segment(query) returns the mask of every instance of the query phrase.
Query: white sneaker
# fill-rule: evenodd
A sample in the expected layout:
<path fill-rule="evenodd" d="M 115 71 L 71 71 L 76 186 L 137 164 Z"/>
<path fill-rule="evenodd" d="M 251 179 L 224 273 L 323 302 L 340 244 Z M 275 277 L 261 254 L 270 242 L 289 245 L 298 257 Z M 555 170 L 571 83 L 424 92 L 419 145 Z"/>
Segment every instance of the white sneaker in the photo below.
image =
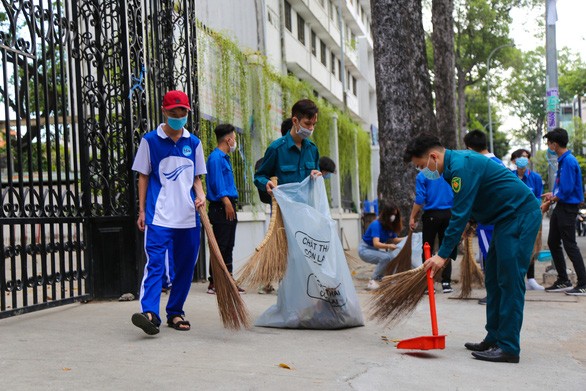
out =
<path fill-rule="evenodd" d="M 539 284 L 538 283 L 534 278 L 530 278 L 532 279 L 527 279 L 526 284 L 526 289 L 529 290 L 544 290 L 545 288 Z"/>
<path fill-rule="evenodd" d="M 367 284 L 366 290 L 370 290 L 369 291 L 378 289 L 379 287 L 380 289 L 380 284 L 375 280 L 369 280 L 368 285 Z"/>

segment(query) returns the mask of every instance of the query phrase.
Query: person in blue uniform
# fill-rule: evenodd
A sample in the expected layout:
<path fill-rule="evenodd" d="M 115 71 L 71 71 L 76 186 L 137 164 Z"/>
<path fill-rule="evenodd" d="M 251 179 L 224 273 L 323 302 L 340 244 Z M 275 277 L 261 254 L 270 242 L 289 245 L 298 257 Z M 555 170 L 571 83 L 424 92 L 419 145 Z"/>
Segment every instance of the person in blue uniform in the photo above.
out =
<path fill-rule="evenodd" d="M 137 221 L 138 228 L 145 233 L 145 251 L 147 260 L 140 291 L 140 300 L 142 312 L 133 314 L 131 319 L 133 324 L 149 335 L 158 334 L 161 321 L 159 314 L 161 290 L 164 276 L 167 251 L 172 251 L 174 273 L 173 284 L 166 308 L 167 324 L 177 330 L 190 330 L 190 323 L 184 319 L 183 307 L 190 288 L 199 250 L 200 224 L 196 209 L 205 205 L 205 197 L 200 175 L 207 174 L 201 141 L 184 128 L 190 108 L 189 100 L 186 94 L 180 91 L 170 91 L 163 97 L 162 110 L 165 120 L 157 129 L 145 134 L 140 143 L 132 168 L 138 175 L 139 215 Z"/>
<path fill-rule="evenodd" d="M 528 166 L 530 162 L 531 154 L 527 149 L 517 149 L 511 155 L 511 162 L 515 164 L 516 168 L 513 172 L 517 175 L 520 180 L 532 191 L 536 198 L 540 202 L 543 189 L 543 182 L 541 176 L 536 172 L 529 169 Z M 526 290 L 544 290 L 544 287 L 537 282 L 535 278 L 535 264 L 532 260 L 528 269 L 527 273 Z"/>
<path fill-rule="evenodd" d="M 419 213 L 423 208 L 422 223 L 422 243 L 428 243 L 433 247 L 437 236 L 439 246 L 442 243 L 445 231 L 450 220 L 453 200 L 453 193 L 449 185 L 443 180 L 436 180 L 428 179 L 422 171 L 416 176 L 416 195 L 410 217 L 409 225 L 413 231 L 416 227 L 416 220 Z M 457 255 L 457 245 L 451 253 L 448 261 L 442 272 L 442 287 L 443 293 L 449 293 L 453 291 L 451 285 L 452 261 L 456 259 Z M 426 261 L 422 256 L 422 262 Z"/>
<path fill-rule="evenodd" d="M 525 287 L 524 280 L 541 220 L 540 206 L 531 191 L 508 169 L 474 151 L 457 151 L 445 149 L 435 135 L 422 134 L 409 142 L 404 154 L 404 162 L 411 162 L 430 179 L 441 180 L 441 173 L 454 192 L 454 199 L 451 218 L 439 251 L 424 263 L 426 270 L 431 269 L 433 275 L 443 267 L 453 249 L 458 243 L 468 221 L 472 218 L 479 223 L 494 225 L 493 240 L 489 249 L 485 270 L 485 281 L 487 293 L 487 309 L 486 336 L 482 342 L 465 344 L 475 358 L 486 361 L 519 363 L 520 335 L 523 317 Z"/>
<path fill-rule="evenodd" d="M 469 131 L 464 137 L 464 142 L 467 149 L 474 151 L 488 158 L 505 167 L 504 163 L 492 153 L 488 151 L 487 137 L 486 132 L 477 129 Z M 492 239 L 493 227 L 492 225 L 477 223 L 477 234 L 480 253 L 481 268 L 484 270 L 490 244 Z M 486 305 L 486 297 L 479 299 L 478 303 L 482 305 Z"/>
<path fill-rule="evenodd" d="M 303 181 L 308 175 L 316 176 L 321 174 L 319 170 L 319 153 L 317 147 L 310 139 L 318 118 L 318 109 L 314 102 L 308 99 L 304 99 L 295 103 L 292 108 L 292 129 L 282 137 L 272 142 L 267 149 L 262 162 L 254 176 L 254 184 L 261 190 L 265 190 L 270 194 L 275 186 L 269 179 L 275 175 L 278 179 L 278 185 Z"/>
<path fill-rule="evenodd" d="M 233 268 L 233 249 L 235 242 L 237 219 L 236 207 L 238 198 L 238 193 L 235 183 L 231 161 L 229 153 L 234 153 L 237 149 L 236 132 L 234 126 L 230 124 L 219 124 L 214 130 L 217 142 L 217 146 L 210 154 L 206 163 L 207 173 L 206 178 L 207 198 L 209 202 L 209 209 L 208 214 L 219 249 L 228 271 L 232 274 Z M 207 293 L 216 294 L 213 277 L 211 268 Z M 243 289 L 238 287 L 239 293 L 244 293 Z"/>
<path fill-rule="evenodd" d="M 370 224 L 364 234 L 358 252 L 360 259 L 368 263 L 377 265 L 367 286 L 366 290 L 374 290 L 380 288 L 379 281 L 383 278 L 385 269 L 390 262 L 397 256 L 400 250 L 396 246 L 405 238 L 399 238 L 398 235 L 402 230 L 402 221 L 399 208 L 395 205 L 384 205 L 381 209 L 379 217 Z"/>
<path fill-rule="evenodd" d="M 557 280 L 549 287 L 544 289 L 549 292 L 556 292 L 565 291 L 567 295 L 586 296 L 586 271 L 583 259 L 576 242 L 575 233 L 575 223 L 579 205 L 584 199 L 581 170 L 577 160 L 567 148 L 568 138 L 567 130 L 561 128 L 555 128 L 544 136 L 547 141 L 548 149 L 558 155 L 558 168 L 554 185 L 553 192 L 544 194 L 544 211 L 548 209 L 553 203 L 557 204 L 551 215 L 548 244 L 558 276 Z M 562 244 L 573 265 L 577 278 L 577 285 L 573 288 L 567 274 L 566 263 L 563 255 Z"/>

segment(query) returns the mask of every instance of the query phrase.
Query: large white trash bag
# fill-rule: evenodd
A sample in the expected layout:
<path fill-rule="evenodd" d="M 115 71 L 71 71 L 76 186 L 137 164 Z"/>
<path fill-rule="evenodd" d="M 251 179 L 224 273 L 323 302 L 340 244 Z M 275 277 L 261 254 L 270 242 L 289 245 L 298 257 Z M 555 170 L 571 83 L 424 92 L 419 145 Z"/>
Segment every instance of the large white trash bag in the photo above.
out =
<path fill-rule="evenodd" d="M 347 264 L 343 248 L 338 236 L 335 222 L 331 217 L 323 177 L 313 180 L 309 177 L 302 182 L 282 185 L 274 189 L 274 194 L 277 200 L 282 214 L 288 242 L 288 264 L 286 273 L 279 287 L 277 303 L 265 311 L 256 322 L 257 326 L 288 328 L 334 329 L 358 326 L 362 326 L 364 322 L 356 293 Z"/>

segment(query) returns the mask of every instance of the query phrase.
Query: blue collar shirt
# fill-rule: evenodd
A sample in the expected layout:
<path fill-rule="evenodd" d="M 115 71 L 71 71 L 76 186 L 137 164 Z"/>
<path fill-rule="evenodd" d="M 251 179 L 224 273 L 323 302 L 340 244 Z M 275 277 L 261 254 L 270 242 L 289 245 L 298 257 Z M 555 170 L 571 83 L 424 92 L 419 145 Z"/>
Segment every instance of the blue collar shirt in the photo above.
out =
<path fill-rule="evenodd" d="M 206 181 L 207 191 L 206 199 L 216 202 L 221 201 L 225 196 L 235 201 L 238 197 L 238 192 L 235 183 L 233 171 L 230 156 L 218 148 L 215 148 L 208 157 L 206 165 L 207 171 Z"/>

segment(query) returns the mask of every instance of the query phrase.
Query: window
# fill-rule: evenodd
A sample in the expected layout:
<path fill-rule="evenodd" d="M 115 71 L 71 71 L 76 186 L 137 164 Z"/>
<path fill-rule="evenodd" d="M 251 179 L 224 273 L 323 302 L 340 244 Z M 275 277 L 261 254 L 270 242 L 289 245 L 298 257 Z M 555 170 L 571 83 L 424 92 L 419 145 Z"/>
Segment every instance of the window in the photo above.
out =
<path fill-rule="evenodd" d="M 317 38 L 316 34 L 312 29 L 311 34 L 311 51 L 312 55 L 317 56 Z"/>
<path fill-rule="evenodd" d="M 338 78 L 341 82 L 342 81 L 342 77 L 343 73 L 342 75 L 341 64 L 341 60 L 338 60 Z"/>
<path fill-rule="evenodd" d="M 353 95 L 357 96 L 357 80 L 356 78 L 352 76 L 352 89 Z"/>
<path fill-rule="evenodd" d="M 286 29 L 292 32 L 292 17 L 291 6 L 286 0 L 285 3 L 285 25 Z"/>
<path fill-rule="evenodd" d="M 331 20 L 335 20 L 333 18 L 334 11 L 333 13 L 333 5 L 332 1 L 329 1 L 328 4 L 328 14 Z"/>
<path fill-rule="evenodd" d="M 325 66 L 327 66 L 326 47 L 325 43 L 324 42 L 320 40 L 320 51 L 321 63 Z"/>
<path fill-rule="evenodd" d="M 297 36 L 299 41 L 304 45 L 305 45 L 305 22 L 303 18 L 298 14 L 297 17 Z"/>
<path fill-rule="evenodd" d="M 333 52 L 331 52 L 330 63 L 331 72 L 335 77 L 335 71 L 336 67 L 335 66 L 336 62 L 336 58 Z"/>

